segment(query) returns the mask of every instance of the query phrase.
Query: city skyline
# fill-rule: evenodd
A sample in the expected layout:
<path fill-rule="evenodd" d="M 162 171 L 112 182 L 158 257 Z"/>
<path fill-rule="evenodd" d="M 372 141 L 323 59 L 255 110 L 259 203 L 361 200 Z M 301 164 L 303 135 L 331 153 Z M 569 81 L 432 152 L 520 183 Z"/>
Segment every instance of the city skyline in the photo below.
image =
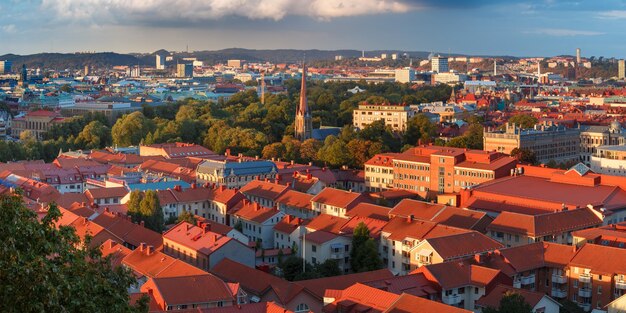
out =
<path fill-rule="evenodd" d="M 43 0 L 39 1 L 11 1 L 7 4 L 0 4 L 3 19 L 0 23 L 0 41 L 11 44 L 0 47 L 0 53 L 29 54 L 43 52 L 113 51 L 122 53 L 137 52 L 151 52 L 161 49 L 183 51 L 188 45 L 190 51 L 213 50 L 234 47 L 257 49 L 285 48 L 334 50 L 338 49 L 375 50 L 434 51 L 476 55 L 546 56 L 565 54 L 573 55 L 576 48 L 581 48 L 583 57 L 593 56 L 620 57 L 626 54 L 625 35 L 617 31 L 626 27 L 626 2 L 615 0 L 591 3 L 549 0 L 536 3 L 509 1 L 459 1 L 401 0 L 286 1 L 266 0 L 260 2 L 244 0 L 238 2 L 213 0 L 200 2 L 187 0 L 139 2 L 114 0 L 64 1 Z"/>

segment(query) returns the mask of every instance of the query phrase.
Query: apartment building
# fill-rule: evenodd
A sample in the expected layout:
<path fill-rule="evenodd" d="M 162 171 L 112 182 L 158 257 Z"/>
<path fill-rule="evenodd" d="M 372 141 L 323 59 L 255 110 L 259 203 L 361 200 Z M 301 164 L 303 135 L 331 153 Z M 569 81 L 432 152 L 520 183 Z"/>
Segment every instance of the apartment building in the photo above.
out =
<path fill-rule="evenodd" d="M 211 231 L 209 225 L 202 225 L 199 227 L 186 222 L 181 222 L 163 234 L 163 252 L 204 270 L 208 270 L 225 258 L 233 259 L 254 268 L 255 260 L 255 254 L 253 249 L 237 240 Z"/>
<path fill-rule="evenodd" d="M 601 309 L 608 304 L 626 293 L 626 250 L 618 248 L 592 244 L 585 244 L 576 254 L 568 264 L 569 270 L 568 274 L 569 286 L 569 299 L 577 303 L 584 310 L 588 312 L 594 309 Z"/>
<path fill-rule="evenodd" d="M 345 217 L 347 212 L 361 202 L 370 202 L 363 194 L 354 192 L 331 188 L 326 188 L 311 199 L 312 210 L 320 214 L 326 214 L 341 217 Z"/>
<path fill-rule="evenodd" d="M 397 154 L 392 156 L 386 155 L 376 156 L 367 161 L 376 165 L 366 165 L 365 180 L 372 188 L 399 189 L 411 191 L 424 198 L 433 199 L 439 194 L 446 194 L 457 193 L 462 189 L 498 178 L 510 175 L 511 170 L 516 166 L 517 160 L 502 153 L 437 146 L 419 146 L 408 150 L 401 154 Z M 393 174 L 392 184 L 371 183 L 384 178 L 387 182 Z M 389 161 L 382 162 L 385 158 L 392 159 L 392 165 L 391 170 L 388 166 Z M 385 163 L 384 167 L 381 163 Z"/>
<path fill-rule="evenodd" d="M 394 179 L 393 164 L 394 157 L 400 155 L 396 153 L 386 153 L 384 154 L 379 154 L 364 163 L 365 179 L 365 183 L 367 191 L 372 192 L 377 192 L 394 188 L 393 183 Z"/>
<path fill-rule="evenodd" d="M 535 215 L 530 215 L 512 212 L 503 212 L 494 219 L 491 224 L 486 227 L 488 234 L 491 238 L 509 247 L 525 245 L 530 243 L 543 241 L 564 244 L 572 244 L 573 241 L 572 232 L 583 229 L 591 228 L 603 225 L 603 217 L 601 212 L 586 207 L 584 208 L 546 213 Z"/>
<path fill-rule="evenodd" d="M 591 156 L 589 162 L 591 170 L 596 173 L 620 176 L 626 176 L 626 145 L 614 145 L 612 146 L 602 146 L 594 147 L 595 151 Z"/>
<path fill-rule="evenodd" d="M 436 299 L 445 304 L 468 310 L 475 310 L 476 301 L 493 290 L 497 286 L 501 284 L 507 285 L 511 285 L 511 279 L 499 270 L 489 268 L 464 262 L 447 262 L 423 266 L 412 272 L 424 274 L 426 278 L 437 286 L 440 293 Z"/>
<path fill-rule="evenodd" d="M 513 123 L 505 123 L 505 130 L 485 130 L 483 134 L 483 145 L 485 151 L 495 151 L 510 154 L 515 149 L 528 149 L 534 152 L 537 158 L 538 162 L 545 163 L 552 161 L 559 163 L 578 161 L 581 140 L 580 135 L 580 129 L 574 128 L 567 128 L 562 125 L 558 125 L 551 122 L 547 122 L 530 129 L 523 129 Z"/>
<path fill-rule="evenodd" d="M 401 104 L 394 105 L 390 104 L 377 104 L 361 103 L 353 112 L 353 126 L 358 129 L 363 129 L 372 123 L 381 120 L 394 131 L 402 132 L 406 130 L 408 120 L 415 115 L 415 111 L 413 111 L 409 105 Z"/>
<path fill-rule="evenodd" d="M 277 209 L 265 207 L 256 202 L 252 202 L 245 199 L 235 206 L 231 215 L 230 226 L 239 230 L 248 237 L 251 242 L 255 242 L 261 248 L 266 249 L 270 249 L 274 247 L 274 233 L 273 229 L 275 225 L 279 223 L 285 214 Z"/>

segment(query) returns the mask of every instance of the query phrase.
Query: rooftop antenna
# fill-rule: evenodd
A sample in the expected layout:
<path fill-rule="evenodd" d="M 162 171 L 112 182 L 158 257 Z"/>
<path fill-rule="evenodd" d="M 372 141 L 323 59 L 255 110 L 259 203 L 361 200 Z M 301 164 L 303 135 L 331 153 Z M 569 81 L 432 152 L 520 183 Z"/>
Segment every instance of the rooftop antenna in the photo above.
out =
<path fill-rule="evenodd" d="M 362 50 L 362 58 L 366 57 L 365 56 L 365 50 Z"/>

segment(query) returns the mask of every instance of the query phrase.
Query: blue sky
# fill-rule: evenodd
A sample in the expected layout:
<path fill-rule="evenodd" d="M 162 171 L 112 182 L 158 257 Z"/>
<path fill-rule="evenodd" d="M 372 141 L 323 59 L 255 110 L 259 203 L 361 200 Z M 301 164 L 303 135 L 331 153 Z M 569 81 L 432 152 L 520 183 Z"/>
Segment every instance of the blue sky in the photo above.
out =
<path fill-rule="evenodd" d="M 382 50 L 387 49 L 450 52 L 472 54 L 531 56 L 548 56 L 562 54 L 574 54 L 575 48 L 580 47 L 584 56 L 626 57 L 626 0 L 597 0 L 575 1 L 546 0 L 532 1 L 484 0 L 246 0 L 0 0 L 0 54 L 11 53 L 25 54 L 43 52 L 111 51 L 122 52 L 151 52 L 161 48 L 172 50 L 184 50 L 187 44 L 190 50 L 219 49 L 233 47 L 251 48 L 344 49 Z"/>

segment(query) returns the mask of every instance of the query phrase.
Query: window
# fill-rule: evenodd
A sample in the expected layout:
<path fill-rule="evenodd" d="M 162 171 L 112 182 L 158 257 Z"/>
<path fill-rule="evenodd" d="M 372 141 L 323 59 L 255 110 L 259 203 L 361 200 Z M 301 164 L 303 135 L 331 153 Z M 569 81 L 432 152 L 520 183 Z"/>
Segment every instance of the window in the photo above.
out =
<path fill-rule="evenodd" d="M 313 245 L 311 246 L 312 252 L 316 252 L 316 245 Z"/>
<path fill-rule="evenodd" d="M 298 305 L 295 310 L 295 313 L 302 313 L 309 312 L 310 310 L 308 305 L 304 303 L 302 303 Z"/>
<path fill-rule="evenodd" d="M 312 257 L 312 261 L 313 265 L 317 264 L 317 259 L 314 257 Z"/>
<path fill-rule="evenodd" d="M 479 294 L 479 288 L 477 287 L 474 288 L 474 293 L 477 294 Z"/>
<path fill-rule="evenodd" d="M 602 286 L 598 286 L 597 291 L 598 294 L 602 294 Z"/>

